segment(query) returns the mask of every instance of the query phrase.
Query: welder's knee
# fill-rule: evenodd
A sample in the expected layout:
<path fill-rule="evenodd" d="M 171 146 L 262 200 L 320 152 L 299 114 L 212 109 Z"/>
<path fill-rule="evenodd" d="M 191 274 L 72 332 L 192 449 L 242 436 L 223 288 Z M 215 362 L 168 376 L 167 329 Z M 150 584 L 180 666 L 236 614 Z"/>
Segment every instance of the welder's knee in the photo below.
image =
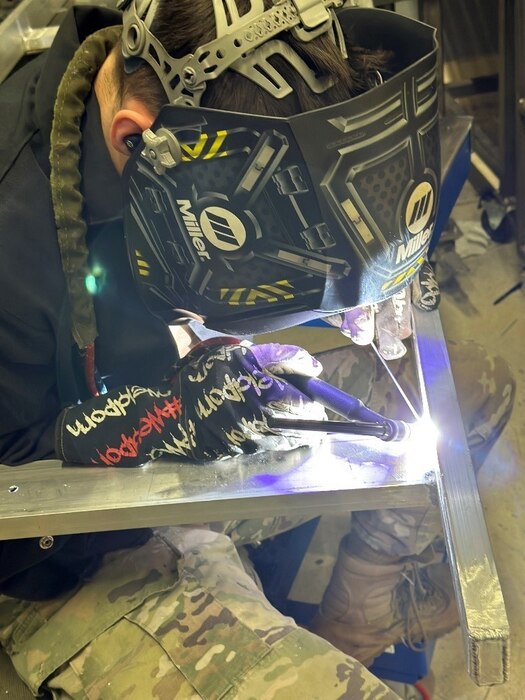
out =
<path fill-rule="evenodd" d="M 507 362 L 501 357 L 492 355 L 482 346 L 470 341 L 457 343 L 449 343 L 448 348 L 457 394 L 473 462 L 476 469 L 480 467 L 491 448 L 502 432 L 510 417 L 514 403 L 516 383 Z"/>

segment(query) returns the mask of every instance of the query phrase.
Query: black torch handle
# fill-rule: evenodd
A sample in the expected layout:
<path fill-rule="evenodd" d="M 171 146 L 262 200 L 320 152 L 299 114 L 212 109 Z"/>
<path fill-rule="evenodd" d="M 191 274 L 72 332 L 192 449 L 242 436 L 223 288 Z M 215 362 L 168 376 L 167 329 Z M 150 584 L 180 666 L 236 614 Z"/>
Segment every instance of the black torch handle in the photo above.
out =
<path fill-rule="evenodd" d="M 408 424 L 403 421 L 390 419 L 366 407 L 362 401 L 322 380 L 302 375 L 289 374 L 282 376 L 285 380 L 292 384 L 308 397 L 348 420 L 349 424 L 330 421 L 294 421 L 296 429 L 315 430 L 323 430 L 327 432 L 339 432 L 368 435 L 373 435 L 387 441 L 404 439 L 409 433 L 410 429 Z M 294 427 L 288 420 L 290 429 Z"/>
<path fill-rule="evenodd" d="M 398 441 L 404 439 L 409 433 L 409 429 L 408 425 L 402 421 L 397 421 L 385 420 L 380 423 L 371 423 L 359 421 L 330 421 L 299 419 L 279 418 L 272 416 L 268 416 L 267 421 L 270 428 L 284 430 L 294 430 L 315 431 L 327 433 L 337 433 L 355 435 L 376 437 L 384 441 Z"/>

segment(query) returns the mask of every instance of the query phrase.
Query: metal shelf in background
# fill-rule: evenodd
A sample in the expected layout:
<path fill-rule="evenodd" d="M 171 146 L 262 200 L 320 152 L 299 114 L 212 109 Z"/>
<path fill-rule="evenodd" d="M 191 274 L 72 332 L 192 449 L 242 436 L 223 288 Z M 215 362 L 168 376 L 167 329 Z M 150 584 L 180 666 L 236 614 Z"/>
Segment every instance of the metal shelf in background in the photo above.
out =
<path fill-rule="evenodd" d="M 516 0 L 515 21 L 514 30 L 515 34 L 516 60 L 515 88 L 516 130 L 516 153 L 518 154 L 516 166 L 516 205 L 518 250 L 521 257 L 522 267 L 525 262 L 525 0 Z"/>
<path fill-rule="evenodd" d="M 50 46 L 57 32 L 62 18 L 65 11 L 72 6 L 87 4 L 104 6 L 112 8 L 116 8 L 116 0 L 71 0 L 22 0 L 7 16 L 0 24 L 0 83 L 4 81 L 8 76 L 26 56 L 40 53 Z"/>
<path fill-rule="evenodd" d="M 459 3 L 454 0 L 419 0 L 421 17 L 438 28 L 440 40 L 442 73 L 444 86 L 442 104 L 443 114 L 468 114 L 474 117 L 472 144 L 472 166 L 471 179 L 481 193 L 492 192 L 504 199 L 515 195 L 516 172 L 515 143 L 516 136 L 515 111 L 515 97 L 516 49 L 519 33 L 516 18 L 516 8 L 521 0 L 474 0 Z M 493 102 L 496 114 L 492 124 L 483 129 L 481 118 L 476 119 L 476 106 L 466 107 L 469 99 L 482 100 L 486 112 L 488 100 Z M 496 26 L 492 26 L 484 7 L 493 13 Z M 483 89 L 489 89 L 486 98 L 483 102 Z"/>

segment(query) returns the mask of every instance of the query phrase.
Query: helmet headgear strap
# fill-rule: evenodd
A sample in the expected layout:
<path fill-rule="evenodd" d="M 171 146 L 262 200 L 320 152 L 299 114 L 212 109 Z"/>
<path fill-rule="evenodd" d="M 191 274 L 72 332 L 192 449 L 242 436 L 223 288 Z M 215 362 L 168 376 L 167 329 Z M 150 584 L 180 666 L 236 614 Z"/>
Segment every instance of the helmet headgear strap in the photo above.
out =
<path fill-rule="evenodd" d="M 288 30 L 298 41 L 307 42 L 329 31 L 344 53 L 344 40 L 340 27 L 333 27 L 337 20 L 333 9 L 342 5 L 344 0 L 274 0 L 272 7 L 264 11 L 264 0 L 252 0 L 250 10 L 240 17 L 235 0 L 213 0 L 217 34 L 216 39 L 196 49 L 195 53 L 179 58 L 172 57 L 150 30 L 158 2 L 141 2 L 137 0 L 120 0 L 117 7 L 124 11 L 122 44 L 126 70 L 131 73 L 144 61 L 152 67 L 162 84 L 171 104 L 198 106 L 208 81 L 216 78 L 227 69 L 235 70 L 251 80 L 278 99 L 284 97 L 293 90 L 268 60 L 269 56 L 280 55 L 297 70 L 314 92 L 325 92 L 333 83 L 327 75 L 319 77 L 287 43 L 275 38 L 283 32 Z"/>

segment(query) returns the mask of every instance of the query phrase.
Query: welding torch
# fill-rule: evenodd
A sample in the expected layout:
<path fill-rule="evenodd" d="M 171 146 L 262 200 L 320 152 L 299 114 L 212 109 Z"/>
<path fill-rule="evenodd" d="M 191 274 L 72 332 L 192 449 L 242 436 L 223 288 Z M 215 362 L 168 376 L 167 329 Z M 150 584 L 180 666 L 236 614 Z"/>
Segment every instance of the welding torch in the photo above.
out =
<path fill-rule="evenodd" d="M 345 421 L 313 420 L 294 418 L 282 418 L 267 414 L 266 418 L 270 428 L 281 430 L 294 430 L 317 431 L 328 433 L 340 433 L 376 437 L 384 441 L 400 441 L 410 436 L 410 425 L 404 421 L 387 418 L 369 408 L 359 399 L 335 387 L 324 380 L 304 375 L 279 373 L 279 378 L 291 384 L 308 397 L 346 419 Z M 220 336 L 206 339 L 195 345 L 183 361 L 187 361 L 190 356 L 195 356 L 207 348 L 217 345 L 239 344 L 239 340 L 230 336 Z"/>
<path fill-rule="evenodd" d="M 410 436 L 410 425 L 404 421 L 389 419 L 370 409 L 360 400 L 322 380 L 316 378 L 293 374 L 287 374 L 279 376 L 293 385 L 309 398 L 321 404 L 335 413 L 345 418 L 345 421 L 295 419 L 268 417 L 268 423 L 271 428 L 285 430 L 296 430 L 319 431 L 330 433 L 341 433 L 376 437 L 384 441 L 400 441 Z"/>

